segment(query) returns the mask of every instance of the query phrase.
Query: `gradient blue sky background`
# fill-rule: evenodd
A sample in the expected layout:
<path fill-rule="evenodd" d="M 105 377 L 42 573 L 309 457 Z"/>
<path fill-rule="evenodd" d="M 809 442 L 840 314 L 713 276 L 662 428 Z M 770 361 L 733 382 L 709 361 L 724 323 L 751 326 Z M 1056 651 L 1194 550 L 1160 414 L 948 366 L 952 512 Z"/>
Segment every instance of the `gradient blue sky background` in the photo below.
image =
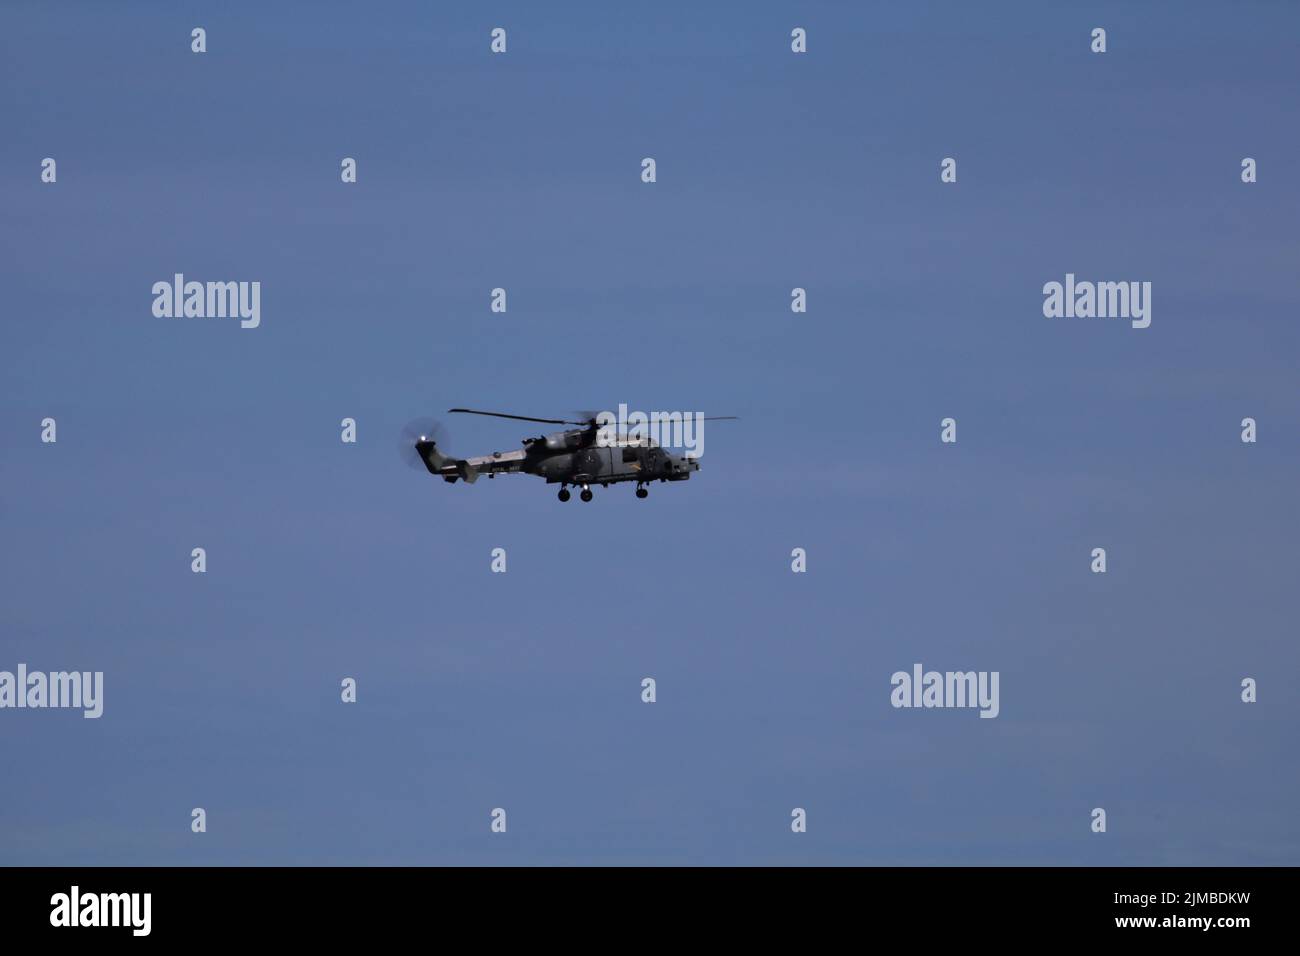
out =
<path fill-rule="evenodd" d="M 1294 864 L 1300 861 L 1297 667 L 1297 183 L 1300 8 L 1285 3 L 944 4 L 21 3 L 0 9 L 0 191 L 4 317 L 0 325 L 0 668 L 104 670 L 106 712 L 0 711 L 0 862 L 37 864 L 602 863 Z M 709 430 L 703 472 L 638 502 L 626 486 L 563 505 L 535 478 L 449 486 L 402 468 L 393 447 L 402 422 L 459 404 L 541 415 L 619 404 L 744 416 Z M 1001 716 L 891 709 L 889 675 L 918 661 L 931 668 L 1001 671 Z M 198 280 L 260 280 L 263 326 L 153 318 L 150 285 L 177 272 Z M 1065 276 L 1153 282 L 1153 325 L 1043 318 L 1041 285 Z M 526 425 L 450 417 L 454 452 L 516 448 Z M 488 31 L 508 28 L 509 53 L 490 56 Z M 341 157 L 358 158 L 360 183 L 339 183 Z M 939 444 L 942 417 L 959 419 L 958 445 Z M 359 445 L 339 443 L 342 417 L 359 420 Z M 939 184 L 942 157 L 959 159 L 959 183 Z M 810 53 L 789 53 L 793 26 L 808 28 Z M 492 287 L 509 289 L 509 313 L 488 312 Z M 489 810 L 507 808 L 509 833 L 489 834 Z M 1243 676 L 1260 680 L 1258 704 L 1238 701 Z M 789 312 L 791 287 L 808 288 L 809 313 Z M 1109 574 L 1088 572 L 1094 546 L 1108 548 Z M 342 677 L 358 678 L 359 703 L 339 703 Z M 59 420 L 58 445 L 38 442 L 45 415 Z M 508 548 L 508 574 L 488 573 L 493 547 Z M 1108 29 L 1109 53 L 1088 52 L 1092 27 Z M 1259 183 L 1240 183 L 1241 157 L 1259 160 Z M 658 159 L 658 184 L 639 182 L 641 157 Z M 190 53 L 190 29 L 207 28 L 209 53 Z M 1246 415 L 1259 420 L 1258 445 L 1238 440 Z M 39 183 L 44 156 L 58 159 L 58 184 Z M 1089 832 L 1094 806 L 1108 809 L 1109 833 Z M 194 546 L 208 549 L 208 574 L 189 572 Z M 808 574 L 789 572 L 794 546 L 808 549 Z M 640 703 L 642 677 L 658 679 L 658 703 Z M 789 832 L 794 806 L 808 809 L 808 833 Z M 208 833 L 189 832 L 194 806 L 208 810 Z"/>

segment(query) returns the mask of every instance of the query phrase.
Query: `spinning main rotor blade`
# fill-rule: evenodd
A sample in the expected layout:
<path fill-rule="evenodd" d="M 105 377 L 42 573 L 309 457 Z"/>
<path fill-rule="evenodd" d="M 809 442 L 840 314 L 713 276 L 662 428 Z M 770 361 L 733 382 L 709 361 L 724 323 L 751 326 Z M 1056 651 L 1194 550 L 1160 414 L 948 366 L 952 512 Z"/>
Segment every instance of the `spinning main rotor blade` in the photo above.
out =
<path fill-rule="evenodd" d="M 589 421 L 577 421 L 558 419 L 540 418 L 462 408 L 451 408 L 448 413 L 463 413 L 542 423 L 557 424 L 589 425 Z"/>
<path fill-rule="evenodd" d="M 451 408 L 448 413 L 463 413 L 550 424 L 565 424 L 587 426 L 594 423 L 600 413 L 594 412 L 588 413 L 584 411 L 579 413 L 588 416 L 583 420 L 573 420 L 541 418 L 462 408 Z M 701 420 L 739 420 L 739 416 L 705 416 Z"/>
<path fill-rule="evenodd" d="M 583 423 L 588 423 L 596 420 L 602 413 L 598 411 L 582 410 L 574 412 L 584 419 Z M 700 420 L 738 420 L 739 416 L 705 416 Z M 694 416 L 689 413 L 682 413 L 682 417 L 694 420 Z M 615 415 L 611 412 L 604 412 L 613 419 Z M 611 424 L 617 423 L 611 420 Z"/>

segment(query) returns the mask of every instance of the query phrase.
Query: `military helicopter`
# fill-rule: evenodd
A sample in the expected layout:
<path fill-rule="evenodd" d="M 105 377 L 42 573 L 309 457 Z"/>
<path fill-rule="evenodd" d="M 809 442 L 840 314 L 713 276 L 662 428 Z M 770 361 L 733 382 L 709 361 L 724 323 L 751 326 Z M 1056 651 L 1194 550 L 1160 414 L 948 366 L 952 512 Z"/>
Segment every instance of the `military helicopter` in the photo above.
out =
<path fill-rule="evenodd" d="M 463 459 L 448 455 L 441 447 L 446 434 L 440 423 L 430 418 L 412 420 L 402 431 L 398 450 L 410 466 L 424 469 L 452 484 L 459 479 L 470 485 L 484 474 L 493 479 L 499 474 L 523 473 L 542 477 L 550 484 L 559 483 L 558 500 L 566 503 L 571 497 L 569 486 L 580 488 L 580 497 L 585 503 L 593 499 L 592 485 L 606 486 L 622 482 L 636 482 L 636 498 L 647 498 L 649 482 L 685 481 L 701 467 L 697 457 L 672 454 L 646 437 L 624 433 L 600 433 L 609 423 L 600 421 L 595 413 L 578 413 L 587 417 L 575 420 L 542 418 L 454 407 L 448 413 L 480 415 L 536 423 L 578 426 L 550 434 L 522 439 L 522 449 Z M 703 417 L 703 420 L 736 420 L 736 416 Z"/>

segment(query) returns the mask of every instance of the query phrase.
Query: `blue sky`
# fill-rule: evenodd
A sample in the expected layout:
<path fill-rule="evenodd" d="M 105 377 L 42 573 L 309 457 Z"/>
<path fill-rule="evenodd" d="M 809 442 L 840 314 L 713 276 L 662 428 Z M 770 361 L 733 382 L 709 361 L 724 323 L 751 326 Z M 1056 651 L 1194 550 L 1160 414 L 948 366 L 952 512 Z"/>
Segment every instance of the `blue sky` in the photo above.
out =
<path fill-rule="evenodd" d="M 0 324 L 0 668 L 104 670 L 106 714 L 0 711 L 0 862 L 37 864 L 610 863 L 1294 864 L 1300 861 L 1295 680 L 1297 270 L 1296 8 L 1282 4 L 714 4 L 65 4 L 8 3 L 0 13 L 4 320 Z M 561 506 L 550 487 L 523 477 L 451 487 L 401 467 L 393 443 L 406 419 L 464 405 L 546 416 L 617 405 L 743 416 L 709 429 L 702 473 L 638 502 L 625 486 Z M 889 676 L 918 661 L 937 669 L 1000 671 L 1001 715 L 891 709 Z M 154 318 L 150 287 L 173 276 L 262 282 L 262 327 Z M 1043 318 L 1041 287 L 1065 276 L 1153 283 L 1153 325 Z M 523 424 L 445 416 L 458 454 L 517 448 Z M 491 27 L 508 29 L 509 53 L 488 54 Z M 791 27 L 808 29 L 809 54 L 789 52 Z M 358 158 L 359 183 L 339 182 L 341 157 Z M 940 445 L 939 420 L 958 419 L 958 444 Z M 358 445 L 338 441 L 343 416 L 359 421 Z M 1258 159 L 1259 183 L 1240 183 L 1241 157 Z M 491 808 L 507 808 L 509 833 L 489 833 Z M 1238 700 L 1244 676 L 1260 680 L 1258 704 Z M 343 676 L 358 679 L 358 704 L 338 701 Z M 58 419 L 58 444 L 38 442 L 43 417 Z M 790 833 L 790 808 L 808 809 L 808 833 Z M 1258 419 L 1258 444 L 1239 442 L 1242 417 Z M 958 158 L 958 183 L 938 182 L 944 156 Z M 508 314 L 487 310 L 495 286 L 508 288 Z M 789 312 L 792 287 L 808 289 L 809 312 Z M 488 572 L 494 547 L 508 549 L 509 573 Z M 1088 52 L 1094 26 L 1108 29 L 1108 53 Z M 58 159 L 58 183 L 38 181 L 43 157 Z M 208 53 L 190 53 L 192 27 L 207 28 Z M 657 158 L 658 183 L 640 183 L 642 157 Z M 208 573 L 189 572 L 191 548 L 207 549 Z M 808 573 L 790 573 L 791 548 L 808 550 Z M 1096 546 L 1108 549 L 1107 575 L 1087 570 Z M 1108 833 L 1088 831 L 1095 806 L 1108 809 Z M 190 833 L 190 808 L 202 806 L 209 832 Z M 658 702 L 640 703 L 644 676 L 658 680 Z"/>

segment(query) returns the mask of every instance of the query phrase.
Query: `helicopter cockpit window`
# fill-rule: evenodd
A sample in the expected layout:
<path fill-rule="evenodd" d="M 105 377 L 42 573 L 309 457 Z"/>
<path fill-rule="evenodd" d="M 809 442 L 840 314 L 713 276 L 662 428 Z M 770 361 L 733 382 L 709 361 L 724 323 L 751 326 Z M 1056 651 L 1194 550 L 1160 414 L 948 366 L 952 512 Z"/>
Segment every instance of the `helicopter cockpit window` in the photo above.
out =
<path fill-rule="evenodd" d="M 622 453 L 622 460 L 624 463 L 628 463 L 637 461 L 637 453 L 635 448 L 631 447 L 624 447 Z"/>

